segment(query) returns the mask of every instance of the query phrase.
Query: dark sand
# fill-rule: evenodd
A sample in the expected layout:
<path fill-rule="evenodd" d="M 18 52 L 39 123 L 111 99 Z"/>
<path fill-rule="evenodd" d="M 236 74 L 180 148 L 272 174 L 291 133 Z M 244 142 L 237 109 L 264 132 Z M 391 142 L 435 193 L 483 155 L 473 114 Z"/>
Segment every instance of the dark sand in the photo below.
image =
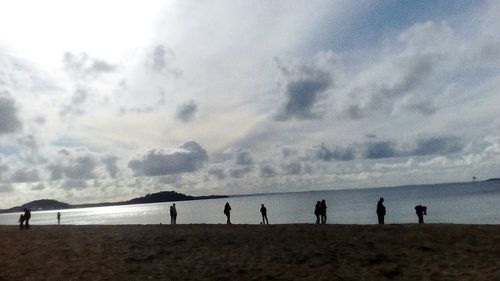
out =
<path fill-rule="evenodd" d="M 29 230 L 20 230 L 13 226 L 0 226 L 0 280 L 497 280 L 495 275 L 500 266 L 500 226 L 468 225 L 386 225 L 382 226 L 336 225 L 192 225 L 94 226 L 34 226 Z"/>

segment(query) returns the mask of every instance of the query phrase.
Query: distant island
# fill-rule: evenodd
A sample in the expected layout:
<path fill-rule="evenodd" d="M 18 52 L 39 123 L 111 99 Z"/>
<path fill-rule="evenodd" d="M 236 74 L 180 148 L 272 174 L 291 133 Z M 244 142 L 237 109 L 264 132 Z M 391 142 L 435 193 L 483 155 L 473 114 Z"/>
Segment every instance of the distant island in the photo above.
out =
<path fill-rule="evenodd" d="M 500 178 L 493 178 L 486 180 L 487 182 L 492 181 L 500 181 Z"/>
<path fill-rule="evenodd" d="M 6 209 L 0 209 L 0 213 L 22 212 L 25 207 L 33 211 L 49 210 L 68 209 L 76 208 L 99 207 L 121 205 L 143 204 L 152 203 L 168 202 L 183 201 L 196 200 L 211 199 L 226 198 L 229 196 L 223 195 L 195 196 L 187 195 L 173 191 L 163 191 L 156 193 L 148 194 L 143 197 L 135 198 L 127 201 L 103 203 L 83 204 L 73 205 L 55 200 L 51 199 L 45 199 L 37 200 L 18 206 Z"/>

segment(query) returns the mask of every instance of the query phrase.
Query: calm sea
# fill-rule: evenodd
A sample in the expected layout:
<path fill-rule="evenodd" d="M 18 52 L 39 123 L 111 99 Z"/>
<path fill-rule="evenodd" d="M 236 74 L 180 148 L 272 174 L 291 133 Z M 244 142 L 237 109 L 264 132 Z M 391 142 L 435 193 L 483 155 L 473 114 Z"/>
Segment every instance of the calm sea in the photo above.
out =
<path fill-rule="evenodd" d="M 500 224 L 500 182 L 478 182 L 474 183 L 461 183 L 364 189 L 321 191 L 243 196 L 221 199 L 175 202 L 178 213 L 177 224 L 205 223 L 210 224 L 225 223 L 224 204 L 228 201 L 232 208 L 231 217 L 232 223 L 255 224 L 260 223 L 260 204 L 266 204 L 270 224 L 301 223 L 315 223 L 314 208 L 316 201 L 325 199 L 328 206 L 328 223 L 339 224 L 374 224 L 377 220 L 375 212 L 377 202 L 380 196 L 384 197 L 387 211 L 385 223 L 417 223 L 414 206 L 421 204 L 428 207 L 428 214 L 424 219 L 429 223 L 492 224 Z M 157 203 L 134 205 L 61 210 L 61 224 L 152 224 L 169 223 L 169 206 L 173 203 Z M 34 225 L 57 224 L 56 214 L 57 210 L 52 211 L 33 211 L 30 223 Z M 17 224 L 20 213 L 0 214 L 0 224 Z"/>

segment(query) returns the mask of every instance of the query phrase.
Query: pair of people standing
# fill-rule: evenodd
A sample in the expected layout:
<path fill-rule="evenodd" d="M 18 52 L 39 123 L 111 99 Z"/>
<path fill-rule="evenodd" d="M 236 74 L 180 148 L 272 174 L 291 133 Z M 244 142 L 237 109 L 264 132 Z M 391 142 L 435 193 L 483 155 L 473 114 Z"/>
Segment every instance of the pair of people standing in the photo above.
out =
<path fill-rule="evenodd" d="M 175 225 L 176 223 L 177 213 L 175 203 L 174 204 L 170 206 L 170 210 L 171 224 Z"/>
<path fill-rule="evenodd" d="M 326 201 L 324 200 L 320 201 L 317 201 L 314 213 L 316 217 L 316 224 L 325 224 L 327 219 L 327 210 Z"/>
<path fill-rule="evenodd" d="M 28 208 L 24 208 L 24 214 L 21 214 L 19 220 L 21 230 L 23 228 L 29 229 L 30 227 L 29 221 L 31 217 L 31 213 L 29 209 Z"/>
<path fill-rule="evenodd" d="M 270 224 L 268 223 L 267 212 L 267 208 L 263 205 L 265 204 L 261 204 L 261 206 L 260 211 L 262 216 L 262 220 L 261 224 Z M 231 207 L 228 202 L 225 205 L 224 210 L 225 211 L 223 211 L 227 218 L 227 224 L 231 224 L 230 217 Z"/>
<path fill-rule="evenodd" d="M 384 205 L 383 206 L 384 198 L 381 197 L 378 202 L 376 211 L 378 219 L 378 224 L 383 224 L 385 223 L 384 218 L 386 214 L 386 209 Z M 416 206 L 415 207 L 416 212 L 419 222 L 419 224 L 423 224 L 424 222 L 423 216 L 426 215 L 427 210 L 427 206 L 418 205 Z"/>

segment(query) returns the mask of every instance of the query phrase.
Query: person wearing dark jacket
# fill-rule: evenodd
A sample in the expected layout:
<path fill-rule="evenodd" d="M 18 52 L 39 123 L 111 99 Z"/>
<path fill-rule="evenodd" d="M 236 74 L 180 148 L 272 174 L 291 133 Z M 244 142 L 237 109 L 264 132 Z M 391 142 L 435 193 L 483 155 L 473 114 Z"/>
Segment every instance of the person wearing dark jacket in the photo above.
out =
<path fill-rule="evenodd" d="M 386 214 L 386 209 L 384 205 L 383 206 L 384 198 L 380 198 L 377 204 L 377 207 L 376 211 L 378 219 L 378 224 L 383 224 L 385 223 L 384 218 Z"/>
<path fill-rule="evenodd" d="M 24 208 L 24 216 L 25 224 L 25 228 L 28 229 L 30 228 L 29 221 L 31 217 L 31 213 L 29 209 L 28 208 Z"/>
<path fill-rule="evenodd" d="M 423 215 L 426 215 L 427 208 L 426 206 L 418 205 L 416 206 L 415 207 L 416 212 L 419 222 L 419 224 L 423 224 L 424 222 Z"/>
<path fill-rule="evenodd" d="M 230 214 L 231 208 L 228 202 L 225 204 L 224 211 L 225 216 L 226 214 L 227 220 L 227 224 L 231 224 L 230 218 Z"/>
<path fill-rule="evenodd" d="M 260 210 L 262 217 L 262 224 L 270 224 L 268 223 L 267 212 L 267 208 L 263 205 L 265 204 L 261 204 L 261 208 Z"/>
<path fill-rule="evenodd" d="M 317 201 L 315 208 L 314 215 L 315 213 L 316 219 L 316 224 L 320 224 L 321 207 L 321 202 L 319 201 Z"/>
<path fill-rule="evenodd" d="M 327 209 L 326 202 L 327 201 L 323 200 L 321 202 L 320 212 L 321 220 L 321 224 L 326 224 L 327 216 Z"/>

